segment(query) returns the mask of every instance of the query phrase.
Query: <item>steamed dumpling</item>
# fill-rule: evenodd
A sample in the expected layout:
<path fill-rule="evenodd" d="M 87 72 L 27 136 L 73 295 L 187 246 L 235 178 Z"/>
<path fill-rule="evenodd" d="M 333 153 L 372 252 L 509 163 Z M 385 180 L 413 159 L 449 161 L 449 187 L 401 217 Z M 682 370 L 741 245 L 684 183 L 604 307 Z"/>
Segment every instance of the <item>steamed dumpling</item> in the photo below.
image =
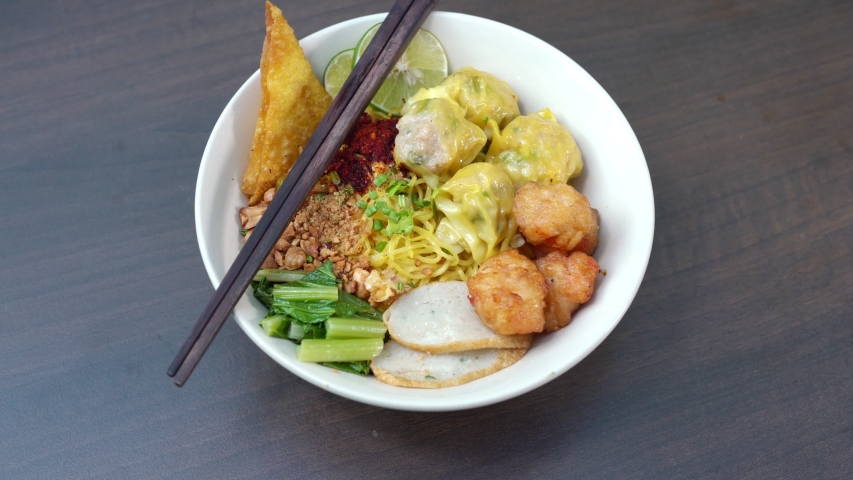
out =
<path fill-rule="evenodd" d="M 548 108 L 533 114 L 517 117 L 498 133 L 494 134 L 490 147 L 486 155 L 486 161 L 500 167 L 508 175 L 516 189 L 528 182 L 533 181 L 541 185 L 565 183 L 570 179 L 580 175 L 583 165 L 581 153 L 571 134 L 565 126 L 561 126 Z"/>
<path fill-rule="evenodd" d="M 456 253 L 466 250 L 472 253 L 474 260 L 479 263 L 496 254 L 504 247 L 508 247 L 510 241 L 517 231 L 516 223 L 512 213 L 512 208 L 515 190 L 510 179 L 502 169 L 489 163 L 474 163 L 461 169 L 439 189 L 435 201 L 436 208 L 446 216 L 440 222 L 435 234 L 441 241 L 458 249 Z"/>
<path fill-rule="evenodd" d="M 494 121 L 498 126 L 503 127 L 520 114 L 518 103 L 518 97 L 508 84 L 489 73 L 480 71 L 470 67 L 465 67 L 445 78 L 440 85 L 445 88 L 449 96 L 459 104 L 466 111 L 465 118 L 486 131 L 488 120 Z"/>
<path fill-rule="evenodd" d="M 435 89 L 423 90 L 413 97 L 404 109 L 403 114 L 397 124 L 398 134 L 395 141 L 394 153 L 395 163 L 404 165 L 423 178 L 434 188 L 442 181 L 448 180 L 459 170 L 472 162 L 484 146 L 487 140 L 485 133 L 476 125 L 465 119 L 465 111 L 443 91 Z"/>

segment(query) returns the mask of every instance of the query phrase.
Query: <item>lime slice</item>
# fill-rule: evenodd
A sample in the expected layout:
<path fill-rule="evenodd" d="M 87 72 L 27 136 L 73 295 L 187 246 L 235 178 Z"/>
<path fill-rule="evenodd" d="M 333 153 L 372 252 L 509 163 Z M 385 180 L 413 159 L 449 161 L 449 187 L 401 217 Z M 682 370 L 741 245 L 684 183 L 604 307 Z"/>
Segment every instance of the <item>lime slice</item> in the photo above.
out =
<path fill-rule="evenodd" d="M 353 67 L 353 49 L 349 49 L 338 53 L 333 57 L 327 65 L 323 74 L 325 90 L 334 98 L 340 90 L 351 72 Z"/>
<path fill-rule="evenodd" d="M 384 113 L 398 113 L 404 104 L 405 100 L 422 88 L 429 88 L 438 85 L 448 74 L 448 60 L 444 49 L 437 37 L 428 31 L 420 29 L 414 37 L 371 102 L 371 106 Z M 362 36 L 355 48 L 355 54 L 353 60 L 353 66 L 363 54 L 381 24 L 377 24 L 372 27 Z"/>

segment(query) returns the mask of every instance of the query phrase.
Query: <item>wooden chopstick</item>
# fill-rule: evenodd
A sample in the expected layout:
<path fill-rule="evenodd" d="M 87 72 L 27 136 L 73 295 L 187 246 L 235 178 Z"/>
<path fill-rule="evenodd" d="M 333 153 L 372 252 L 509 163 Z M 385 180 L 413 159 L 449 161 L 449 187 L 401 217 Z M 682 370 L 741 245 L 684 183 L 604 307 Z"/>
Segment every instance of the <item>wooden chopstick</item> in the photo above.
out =
<path fill-rule="evenodd" d="M 407 11 L 411 8 L 413 0 L 398 0 L 368 46 L 361 60 L 355 68 L 319 124 L 286 178 L 293 181 L 283 183 L 245 244 L 205 308 L 167 371 L 168 376 L 174 376 L 183 364 L 205 328 L 214 316 L 218 307 L 224 302 L 226 306 L 230 304 L 229 313 L 249 284 L 243 286 L 237 281 L 243 265 L 251 266 L 258 262 L 258 257 L 262 257 L 258 265 L 262 264 L 274 244 L 268 245 L 270 239 L 261 234 L 269 230 L 276 212 L 282 208 L 295 183 L 300 177 L 305 168 L 306 162 L 312 159 L 337 122 L 345 106 L 351 101 L 359 86 L 369 72 L 379 53 L 385 46 Z"/>
<path fill-rule="evenodd" d="M 225 276 L 166 373 L 174 377 L 174 383 L 179 386 L 183 385 L 220 329 L 285 228 L 322 175 L 347 135 L 378 89 L 403 51 L 438 0 L 403 0 L 396 3 L 371 42 L 287 177 L 246 243 Z"/>

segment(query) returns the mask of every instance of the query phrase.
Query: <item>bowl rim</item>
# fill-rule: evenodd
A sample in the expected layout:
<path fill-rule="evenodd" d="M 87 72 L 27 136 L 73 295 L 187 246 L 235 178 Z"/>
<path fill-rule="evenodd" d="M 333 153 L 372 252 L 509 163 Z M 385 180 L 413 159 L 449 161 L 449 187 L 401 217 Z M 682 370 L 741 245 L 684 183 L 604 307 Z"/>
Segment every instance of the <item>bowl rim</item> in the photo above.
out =
<path fill-rule="evenodd" d="M 647 161 L 634 131 L 621 110 L 613 99 L 591 75 L 567 55 L 555 47 L 527 32 L 500 22 L 472 15 L 453 12 L 435 11 L 430 16 L 436 19 L 449 18 L 488 25 L 492 28 L 502 29 L 513 35 L 519 35 L 539 48 L 568 61 L 584 74 L 585 80 L 609 102 L 617 114 L 617 119 L 629 134 L 627 145 L 642 162 L 643 178 L 636 180 L 642 183 L 642 189 L 648 191 L 651 202 L 648 234 L 641 249 L 635 253 L 643 256 L 642 265 L 630 289 L 625 305 L 600 337 L 587 345 L 574 362 L 568 362 L 520 388 L 513 388 L 494 395 L 465 399 L 458 399 L 448 396 L 412 404 L 410 398 L 398 399 L 392 396 L 381 396 L 338 386 L 300 370 L 295 370 L 278 359 L 279 352 L 274 351 L 255 339 L 259 332 L 251 331 L 231 313 L 237 323 L 247 336 L 265 353 L 296 376 L 320 388 L 348 399 L 375 406 L 399 410 L 416 411 L 457 411 L 495 404 L 527 393 L 547 383 L 577 365 L 602 343 L 618 325 L 633 302 L 645 276 L 653 245 L 655 221 L 654 195 Z M 215 289 L 222 280 L 216 276 L 210 251 L 203 231 L 202 216 L 203 200 L 200 194 L 203 188 L 207 164 L 211 162 L 211 153 L 214 148 L 214 140 L 230 119 L 228 115 L 245 92 L 260 78 L 259 68 L 244 82 L 227 103 L 214 126 L 206 144 L 199 167 L 194 202 L 194 212 L 197 241 L 206 271 Z M 388 13 L 378 13 L 354 18 L 328 26 L 301 39 L 300 44 L 318 37 L 329 35 L 329 31 L 347 28 L 352 24 L 371 21 L 379 23 Z"/>

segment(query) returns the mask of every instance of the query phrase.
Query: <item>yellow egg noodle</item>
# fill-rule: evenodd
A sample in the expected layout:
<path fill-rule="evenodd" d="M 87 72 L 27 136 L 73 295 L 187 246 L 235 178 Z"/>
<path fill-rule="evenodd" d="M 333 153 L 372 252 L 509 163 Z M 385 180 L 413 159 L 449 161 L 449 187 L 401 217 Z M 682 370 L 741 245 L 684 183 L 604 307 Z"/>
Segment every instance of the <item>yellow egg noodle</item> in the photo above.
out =
<path fill-rule="evenodd" d="M 389 236 L 386 229 L 376 230 L 370 240 L 371 246 L 370 265 L 379 270 L 390 268 L 400 277 L 415 287 L 427 284 L 432 281 L 465 280 L 476 272 L 476 264 L 470 252 L 453 253 L 454 248 L 438 239 L 435 234 L 439 222 L 433 204 L 435 191 L 420 177 L 413 175 L 407 179 L 409 185 L 404 189 L 405 195 L 391 195 L 384 187 L 373 190 L 375 198 L 365 194 L 361 200 L 377 204 L 400 205 L 400 197 L 406 198 L 403 208 L 410 208 L 412 213 L 412 228 L 408 234 L 395 233 Z M 386 225 L 393 222 L 388 214 L 378 210 L 371 218 Z"/>

